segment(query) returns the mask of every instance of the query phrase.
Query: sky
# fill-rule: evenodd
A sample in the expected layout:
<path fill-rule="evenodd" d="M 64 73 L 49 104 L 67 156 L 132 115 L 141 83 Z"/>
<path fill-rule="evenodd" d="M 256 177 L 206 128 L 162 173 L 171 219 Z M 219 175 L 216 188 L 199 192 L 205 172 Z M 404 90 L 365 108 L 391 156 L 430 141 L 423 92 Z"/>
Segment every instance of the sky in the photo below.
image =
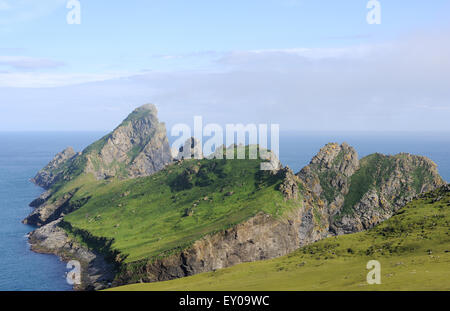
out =
<path fill-rule="evenodd" d="M 421 1 L 417 0 L 381 0 L 381 24 L 367 24 L 368 0 L 183 0 L 131 0 L 127 1 L 81 0 L 81 24 L 67 24 L 68 0 L 0 0 L 0 131 L 107 131 L 113 129 L 133 108 L 146 103 L 154 103 L 158 107 L 160 119 L 170 127 L 177 123 L 191 123 L 195 115 L 203 116 L 205 123 L 279 123 L 281 130 L 320 131 L 450 131 L 450 27 L 449 22 L 450 4 L 448 0 Z"/>

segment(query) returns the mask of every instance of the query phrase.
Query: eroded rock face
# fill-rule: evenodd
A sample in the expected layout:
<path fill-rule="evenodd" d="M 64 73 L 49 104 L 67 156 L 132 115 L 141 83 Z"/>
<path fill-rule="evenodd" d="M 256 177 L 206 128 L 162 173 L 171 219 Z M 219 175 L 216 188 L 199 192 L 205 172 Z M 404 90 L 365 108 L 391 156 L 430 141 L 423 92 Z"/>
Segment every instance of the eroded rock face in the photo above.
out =
<path fill-rule="evenodd" d="M 269 259 L 283 256 L 297 249 L 301 246 L 312 243 L 324 237 L 328 234 L 325 230 L 321 230 L 314 221 L 311 208 L 305 206 L 305 208 L 299 208 L 292 212 L 288 220 L 281 221 L 265 214 L 261 213 L 242 223 L 230 229 L 220 233 L 207 236 L 195 242 L 193 246 L 176 255 L 143 263 L 137 273 L 141 281 L 146 282 L 164 281 L 229 267 L 241 263 Z M 119 276 L 114 285 L 129 284 L 136 275 L 136 267 L 132 273 L 126 269 Z"/>
<path fill-rule="evenodd" d="M 393 156 L 388 156 L 377 154 L 369 156 L 361 160 L 361 170 L 354 174 L 348 194 L 331 227 L 331 231 L 337 234 L 346 234 L 366 230 L 391 217 L 402 207 L 419 195 L 436 189 L 445 184 L 438 172 L 436 164 L 428 158 L 404 153 Z M 362 192 L 363 195 L 355 199 L 355 195 Z M 360 185 L 363 181 L 370 185 Z"/>
<path fill-rule="evenodd" d="M 164 124 L 158 121 L 156 107 L 152 105 L 144 105 L 133 111 L 114 131 L 88 147 L 81 153 L 77 153 L 70 147 L 55 156 L 56 157 L 31 180 L 35 183 L 47 189 L 51 188 L 56 182 L 64 181 L 68 182 L 81 174 L 92 174 L 98 179 L 105 179 L 113 177 L 122 178 L 132 178 L 148 176 L 157 172 L 172 162 L 171 153 Z M 56 199 L 53 196 L 53 189 L 50 189 L 32 202 L 29 205 L 36 208 L 23 222 L 27 224 L 39 226 L 52 222 L 60 217 L 73 211 L 74 205 L 69 202 L 75 193 L 75 190 Z"/>
<path fill-rule="evenodd" d="M 404 153 L 393 156 L 374 154 L 359 160 L 356 151 L 345 143 L 340 145 L 332 143 L 327 145 L 312 159 L 311 163 L 299 172 L 298 176 L 320 201 L 325 203 L 329 221 L 330 232 L 334 234 L 341 234 L 352 233 L 368 229 L 389 218 L 399 209 L 419 194 L 433 190 L 445 184 L 438 173 L 436 164 L 427 158 Z"/>
<path fill-rule="evenodd" d="M 298 199 L 299 195 L 299 190 L 298 183 L 299 181 L 297 177 L 293 172 L 287 165 L 286 167 L 280 170 L 279 173 L 283 175 L 284 181 L 281 185 L 280 187 L 280 191 L 282 192 L 284 196 L 287 200 Z"/>
<path fill-rule="evenodd" d="M 115 282 L 119 285 L 136 282 L 136 275 L 142 282 L 152 282 L 168 280 L 229 267 L 241 263 L 274 258 L 285 255 L 303 246 L 333 235 L 357 232 L 367 229 L 392 216 L 397 210 L 420 192 L 432 190 L 443 184 L 433 162 L 423 157 L 402 154 L 392 157 L 377 154 L 375 159 L 370 158 L 359 160 L 356 151 L 346 144 L 327 144 L 297 176 L 287 167 L 276 172 L 284 177 L 279 189 L 287 200 L 291 200 L 297 207 L 289 214 L 280 219 L 261 213 L 246 221 L 230 229 L 220 233 L 209 235 L 195 242 L 193 246 L 177 254 L 164 258 L 141 263 L 140 268 L 124 269 Z M 367 191 L 350 206 L 350 210 L 344 211 L 345 204 L 359 179 L 360 174 L 368 177 Z M 424 177 L 419 181 L 415 175 L 419 170 Z"/>
<path fill-rule="evenodd" d="M 73 197 L 73 193 L 66 193 L 61 197 L 57 199 L 53 202 L 44 202 L 33 210 L 33 212 L 23 220 L 23 223 L 36 226 L 41 226 L 56 220 L 63 215 L 64 211 L 68 212 L 72 211 L 69 205 L 69 200 Z"/>
<path fill-rule="evenodd" d="M 39 197 L 32 201 L 29 205 L 31 207 L 38 207 L 45 203 L 52 194 L 52 191 L 50 190 L 46 190 L 48 191 L 43 192 Z"/>
<path fill-rule="evenodd" d="M 321 197 L 329 203 L 331 208 L 336 208 L 343 197 L 348 191 L 351 176 L 359 169 L 359 161 L 357 153 L 354 148 L 350 147 L 345 143 L 341 145 L 334 143 L 330 143 L 320 150 L 318 154 L 312 159 L 310 164 L 302 169 L 297 175 L 316 196 Z"/>
<path fill-rule="evenodd" d="M 198 160 L 203 159 L 203 153 L 202 146 L 199 140 L 194 137 L 190 137 L 192 138 L 187 139 L 183 146 L 181 146 L 177 151 L 176 149 L 172 151 L 173 158 L 177 160 L 193 159 L 191 158 L 198 159 Z"/>
<path fill-rule="evenodd" d="M 421 193 L 435 189 L 444 183 L 437 171 L 436 165 L 430 160 L 424 157 L 402 154 L 396 156 L 372 155 L 359 160 L 356 151 L 346 144 L 328 144 L 312 159 L 311 163 L 296 175 L 287 167 L 283 169 L 277 159 L 272 174 L 281 174 L 284 179 L 279 188 L 286 200 L 290 200 L 295 208 L 281 219 L 260 213 L 242 223 L 222 232 L 208 235 L 197 241 L 189 248 L 165 258 L 132 263 L 133 268 L 128 269 L 125 264 L 115 281 L 115 286 L 139 281 L 150 282 L 163 281 L 232 266 L 239 263 L 273 258 L 285 255 L 303 246 L 332 235 L 356 232 L 367 229 L 390 217 L 402 206 Z M 143 143 L 138 136 L 133 136 L 133 142 L 138 146 L 144 146 L 131 161 L 129 150 L 133 150 L 130 137 L 134 125 L 143 130 L 150 128 L 147 122 L 130 122 L 124 121 L 123 129 L 117 130 L 100 144 L 95 154 L 101 155 L 107 165 L 99 170 L 95 161 L 91 161 L 93 172 L 99 178 L 106 178 L 112 174 L 123 173 L 114 169 L 114 159 L 132 163 L 127 171 L 128 176 L 139 176 L 147 171 L 141 168 L 147 166 L 156 156 L 146 149 L 148 145 L 153 151 L 155 145 L 164 146 L 165 137 L 156 134 L 156 128 L 147 143 Z M 66 257 L 83 258 L 89 264 L 89 257 L 81 247 L 65 242 L 59 227 L 47 225 L 30 237 L 31 243 L 56 254 L 71 254 Z M 53 210 L 58 214 L 63 210 L 51 206 L 49 199 L 44 199 L 43 205 L 36 210 L 34 218 L 41 220 L 43 224 L 54 219 L 55 212 L 46 213 Z M 145 155 L 150 162 L 138 160 L 144 166 L 133 165 L 134 161 Z M 103 264 L 95 265 L 99 270 Z M 154 137 L 157 143 L 150 143 Z M 226 150 L 220 150 L 222 157 Z M 58 205 L 65 206 L 62 200 Z M 93 283 L 88 280 L 86 284 Z"/>
<path fill-rule="evenodd" d="M 148 176 L 160 170 L 172 162 L 172 158 L 164 123 L 159 122 L 157 116 L 157 111 L 155 105 L 145 105 L 138 108 L 125 119 L 111 134 L 107 135 L 85 152 L 86 162 L 85 173 L 92 173 L 99 179 L 114 177 L 132 178 L 137 177 Z"/>
<path fill-rule="evenodd" d="M 57 181 L 64 177 L 63 176 L 62 168 L 69 165 L 69 163 L 77 154 L 72 147 L 68 147 L 63 151 L 59 153 L 48 163 L 46 167 L 45 167 L 37 173 L 35 177 L 31 179 L 32 182 L 41 187 L 45 189 L 48 189 Z"/>
<path fill-rule="evenodd" d="M 32 250 L 39 253 L 55 254 L 65 261 L 78 260 L 81 265 L 81 285 L 75 285 L 75 289 L 80 290 L 99 290 L 108 287 L 114 278 L 115 274 L 115 266 L 111 263 L 107 262 L 102 255 L 89 250 L 78 243 L 70 239 L 64 230 L 58 226 L 60 220 L 56 220 L 36 230 L 29 234 L 29 240 Z"/>

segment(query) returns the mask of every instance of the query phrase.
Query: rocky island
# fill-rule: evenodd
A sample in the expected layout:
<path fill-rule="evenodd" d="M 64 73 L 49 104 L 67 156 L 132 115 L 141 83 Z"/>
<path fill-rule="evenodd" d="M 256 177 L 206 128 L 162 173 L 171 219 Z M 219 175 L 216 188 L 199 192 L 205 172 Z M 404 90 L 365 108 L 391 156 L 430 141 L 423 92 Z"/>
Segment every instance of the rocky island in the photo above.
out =
<path fill-rule="evenodd" d="M 47 190 L 29 205 L 36 208 L 23 222 L 39 227 L 28 236 L 33 251 L 56 254 L 64 260 L 76 259 L 82 263 L 82 284 L 75 289 L 90 290 L 142 282 L 155 282 L 175 279 L 233 266 L 240 263 L 275 258 L 289 254 L 300 248 L 326 238 L 368 230 L 395 215 L 399 210 L 418 196 L 442 187 L 445 183 L 438 173 L 436 164 L 428 158 L 404 153 L 393 156 L 374 154 L 360 159 L 354 148 L 346 144 L 330 143 L 323 147 L 307 166 L 297 173 L 281 165 L 272 171 L 260 171 L 261 160 L 230 160 L 210 158 L 194 159 L 173 159 L 167 139 L 165 125 L 158 120 L 156 108 L 152 105 L 145 105 L 136 109 L 112 132 L 78 153 L 69 147 L 58 155 L 31 180 Z"/>

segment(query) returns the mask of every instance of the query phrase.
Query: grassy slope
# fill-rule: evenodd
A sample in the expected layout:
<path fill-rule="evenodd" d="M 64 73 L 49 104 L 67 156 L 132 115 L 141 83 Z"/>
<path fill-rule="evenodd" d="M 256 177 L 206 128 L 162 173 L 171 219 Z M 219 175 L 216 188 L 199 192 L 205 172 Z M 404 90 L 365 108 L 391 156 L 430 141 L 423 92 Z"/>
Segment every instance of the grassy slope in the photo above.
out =
<path fill-rule="evenodd" d="M 82 176 L 65 186 L 60 192 L 66 192 L 73 188 L 79 188 L 72 201 L 83 202 L 83 198 L 91 198 L 81 208 L 65 216 L 64 220 L 76 228 L 89 231 L 93 236 L 114 239 L 112 247 L 121 253 L 128 255 L 126 262 L 166 255 L 175 250 L 187 247 L 204 235 L 226 229 L 249 218 L 261 211 L 280 217 L 285 210 L 291 209 L 296 202 L 286 202 L 278 190 L 281 178 L 259 170 L 260 160 L 188 160 L 179 165 L 173 165 L 158 173 L 149 177 L 126 180 L 95 181 L 93 177 Z"/>
<path fill-rule="evenodd" d="M 200 290 L 401 290 L 450 290 L 450 194 L 448 193 L 438 203 L 433 200 L 443 194 L 436 192 L 405 206 L 399 213 L 375 228 L 368 231 L 355 234 L 329 238 L 303 248 L 287 256 L 271 260 L 244 264 L 221 270 L 166 282 L 130 285 L 113 289 L 114 290 L 149 290 L 153 291 Z M 366 281 L 366 263 L 373 258 L 381 262 L 382 285 L 367 285 Z"/>

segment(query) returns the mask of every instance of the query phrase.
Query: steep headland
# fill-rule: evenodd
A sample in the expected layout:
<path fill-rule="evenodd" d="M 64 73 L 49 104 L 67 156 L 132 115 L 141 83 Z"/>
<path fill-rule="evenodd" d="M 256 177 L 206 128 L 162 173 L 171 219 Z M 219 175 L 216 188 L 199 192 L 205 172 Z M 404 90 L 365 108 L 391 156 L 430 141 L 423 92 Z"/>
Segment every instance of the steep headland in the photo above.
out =
<path fill-rule="evenodd" d="M 99 181 L 113 178 L 125 179 L 152 175 L 172 162 L 172 158 L 164 123 L 158 122 L 157 111 L 154 105 L 144 105 L 135 110 L 112 132 L 89 146 L 82 152 L 76 153 L 70 147 L 58 154 L 46 167 L 39 171 L 32 181 L 47 190 L 43 195 L 34 201 L 30 205 L 36 208 L 34 212 L 24 220 L 24 223 L 40 226 L 56 220 L 61 216 L 69 213 L 84 202 L 75 202 L 71 200 L 78 187 L 73 187 L 69 190 L 63 190 L 67 184 L 75 184 L 86 176 L 91 176 Z"/>
<path fill-rule="evenodd" d="M 444 184 L 434 163 L 425 157 L 403 154 L 388 156 L 376 154 L 360 159 L 354 149 L 346 144 L 329 144 L 320 150 L 309 165 L 296 174 L 287 167 L 276 165 L 274 171 L 260 171 L 261 160 L 191 159 L 172 160 L 164 127 L 156 118 L 156 109 L 152 106 L 145 106 L 137 109 L 112 132 L 78 154 L 69 149 L 58 155 L 33 179 L 48 191 L 32 203 L 37 209 L 24 221 L 41 227 L 29 236 L 34 250 L 80 260 L 85 268 L 82 289 L 99 289 L 107 286 L 143 282 L 164 281 L 228 267 L 241 263 L 273 258 L 289 254 L 299 248 L 327 237 L 366 230 L 389 218 L 407 203 L 420 194 L 436 189 Z"/>

